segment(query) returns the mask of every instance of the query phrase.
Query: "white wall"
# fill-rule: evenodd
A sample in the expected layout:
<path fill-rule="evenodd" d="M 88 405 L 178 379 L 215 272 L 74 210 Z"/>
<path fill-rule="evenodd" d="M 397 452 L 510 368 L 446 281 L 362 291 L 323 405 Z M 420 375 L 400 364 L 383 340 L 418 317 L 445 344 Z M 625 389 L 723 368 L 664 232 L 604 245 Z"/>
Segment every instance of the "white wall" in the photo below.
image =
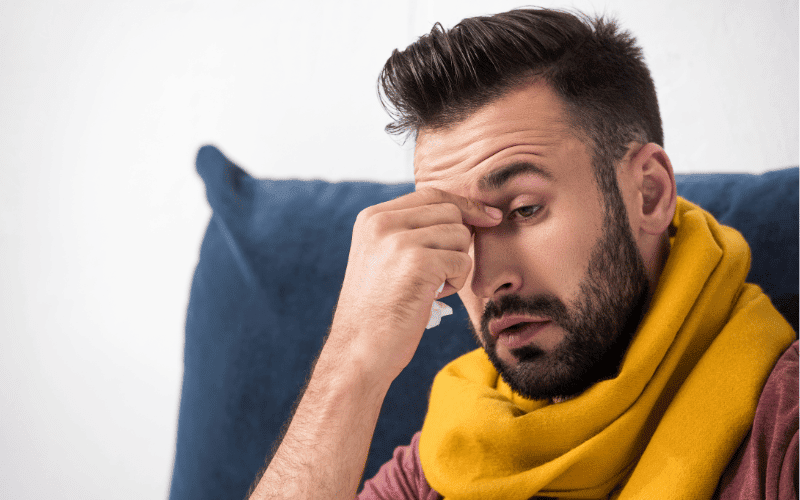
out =
<path fill-rule="evenodd" d="M 184 317 L 192 272 L 209 212 L 192 160 L 199 145 L 213 142 L 257 176 L 345 179 L 411 180 L 410 149 L 398 147 L 382 130 L 387 120 L 375 96 L 376 75 L 393 48 L 404 47 L 438 20 L 449 27 L 465 16 L 495 12 L 517 6 L 517 2 L 446 0 L 294 2 L 143 0 L 131 2 L 101 0 L 47 1 L 7 0 L 0 5 L 0 354 L 0 498 L 165 499 L 170 477 L 180 390 Z M 796 1 L 677 0 L 657 2 L 599 0 L 574 2 L 579 8 L 616 14 L 641 41 L 659 90 L 668 150 L 677 171 L 762 171 L 798 163 L 798 6 Z"/>

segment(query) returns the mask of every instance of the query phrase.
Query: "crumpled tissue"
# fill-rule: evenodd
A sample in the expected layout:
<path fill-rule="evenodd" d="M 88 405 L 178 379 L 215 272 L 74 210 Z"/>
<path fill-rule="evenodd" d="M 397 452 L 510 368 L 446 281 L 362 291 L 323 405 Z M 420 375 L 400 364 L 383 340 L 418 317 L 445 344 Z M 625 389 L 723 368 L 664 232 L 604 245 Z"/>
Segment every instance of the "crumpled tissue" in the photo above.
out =
<path fill-rule="evenodd" d="M 442 302 L 434 300 L 432 304 L 431 313 L 426 329 L 434 328 L 440 324 L 442 317 L 453 314 L 452 308 L 446 304 Z M 436 292 L 436 298 L 442 291 L 445 284 L 443 282 Z"/>

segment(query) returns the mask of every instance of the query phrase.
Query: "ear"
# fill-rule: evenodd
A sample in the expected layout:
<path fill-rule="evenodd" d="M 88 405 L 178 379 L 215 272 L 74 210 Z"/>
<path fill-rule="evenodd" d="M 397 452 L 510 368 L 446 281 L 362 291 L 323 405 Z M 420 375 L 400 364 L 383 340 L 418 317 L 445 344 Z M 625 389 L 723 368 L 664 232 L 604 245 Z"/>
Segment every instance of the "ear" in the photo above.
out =
<path fill-rule="evenodd" d="M 632 220 L 637 225 L 640 232 L 653 236 L 660 236 L 666 231 L 673 219 L 675 211 L 677 195 L 673 169 L 668 156 L 661 146 L 654 143 L 647 143 L 635 152 L 625 167 L 626 173 L 629 177 L 633 191 L 631 198 L 632 203 L 628 208 Z"/>

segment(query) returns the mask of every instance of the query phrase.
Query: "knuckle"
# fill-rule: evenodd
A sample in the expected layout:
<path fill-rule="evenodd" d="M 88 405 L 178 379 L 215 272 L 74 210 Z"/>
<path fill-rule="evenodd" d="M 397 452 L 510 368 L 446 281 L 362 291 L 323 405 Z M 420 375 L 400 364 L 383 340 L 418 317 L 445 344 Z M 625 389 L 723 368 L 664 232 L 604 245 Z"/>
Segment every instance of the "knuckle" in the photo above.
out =
<path fill-rule="evenodd" d="M 370 220 L 372 225 L 378 228 L 382 228 L 388 225 L 388 221 L 389 217 L 388 212 L 377 212 L 371 215 Z"/>
<path fill-rule="evenodd" d="M 451 245 L 460 250 L 467 250 L 470 244 L 472 237 L 470 230 L 464 225 L 460 223 L 452 224 L 447 225 L 447 236 L 448 240 L 452 241 Z"/>
<path fill-rule="evenodd" d="M 375 214 L 380 212 L 380 210 L 379 205 L 372 205 L 365 208 L 361 211 L 359 215 L 367 218 L 371 217 Z"/>
<path fill-rule="evenodd" d="M 397 253 L 401 251 L 405 246 L 405 242 L 402 233 L 392 233 L 385 236 L 385 240 L 386 248 L 389 252 L 393 253 Z"/>
<path fill-rule="evenodd" d="M 369 219 L 365 222 L 371 232 L 371 233 L 377 236 L 383 236 L 390 232 L 393 224 L 393 218 L 391 212 L 374 211 L 369 215 Z"/>
<path fill-rule="evenodd" d="M 460 221 L 462 217 L 460 208 L 456 205 L 452 203 L 447 203 L 442 205 L 444 211 L 444 215 L 449 219 L 456 220 Z"/>
<path fill-rule="evenodd" d="M 472 233 L 468 227 L 463 224 L 456 224 L 456 230 L 460 238 L 464 240 L 468 243 L 472 240 Z"/>
<path fill-rule="evenodd" d="M 472 263 L 472 259 L 466 254 L 462 252 L 458 252 L 456 256 L 454 265 L 456 269 L 456 274 L 460 275 L 464 275 L 468 274 L 471 269 Z"/>
<path fill-rule="evenodd" d="M 447 282 L 457 291 L 463 288 L 467 281 L 469 274 L 468 270 L 466 273 L 461 273 L 452 277 Z"/>
<path fill-rule="evenodd" d="M 427 252 L 425 248 L 415 246 L 407 251 L 407 257 L 409 264 L 415 268 L 419 268 L 428 261 L 426 254 Z"/>
<path fill-rule="evenodd" d="M 452 255 L 447 261 L 447 268 L 448 266 L 447 273 L 448 277 L 455 277 L 461 275 L 462 262 L 458 256 Z"/>
<path fill-rule="evenodd" d="M 357 225 L 364 225 L 372 216 L 376 210 L 375 206 L 371 206 L 365 208 L 358 213 L 355 221 Z"/>

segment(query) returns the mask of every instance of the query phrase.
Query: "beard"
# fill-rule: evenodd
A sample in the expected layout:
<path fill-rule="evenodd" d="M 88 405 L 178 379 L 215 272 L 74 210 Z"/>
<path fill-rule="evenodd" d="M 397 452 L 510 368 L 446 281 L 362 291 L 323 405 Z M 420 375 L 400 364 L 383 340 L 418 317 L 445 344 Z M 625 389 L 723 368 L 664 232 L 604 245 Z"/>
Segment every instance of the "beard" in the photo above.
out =
<path fill-rule="evenodd" d="M 620 198 L 612 196 L 605 214 L 603 235 L 592 250 L 586 274 L 580 285 L 579 297 L 569 306 L 553 295 L 543 294 L 530 297 L 506 295 L 487 303 L 481 319 L 480 332 L 469 322 L 473 330 L 479 337 L 490 360 L 502 378 L 513 391 L 529 399 L 558 399 L 576 396 L 600 381 L 616 377 L 623 358 L 641 320 L 648 299 L 648 283 L 645 266 L 631 232 L 625 207 Z M 566 332 L 562 340 L 550 353 L 532 344 L 510 350 L 517 363 L 512 365 L 501 360 L 497 353 L 497 341 L 491 334 L 488 327 L 490 321 L 506 314 L 522 314 L 545 316 Z"/>

